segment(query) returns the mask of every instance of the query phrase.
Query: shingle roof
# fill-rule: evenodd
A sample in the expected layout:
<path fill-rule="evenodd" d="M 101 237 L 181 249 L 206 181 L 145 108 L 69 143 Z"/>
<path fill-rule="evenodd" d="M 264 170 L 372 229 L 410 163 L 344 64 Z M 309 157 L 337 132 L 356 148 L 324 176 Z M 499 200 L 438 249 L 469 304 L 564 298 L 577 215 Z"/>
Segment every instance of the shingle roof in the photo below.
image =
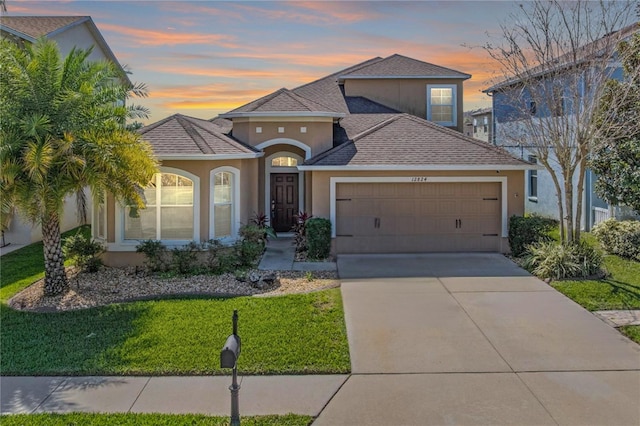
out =
<path fill-rule="evenodd" d="M 227 134 L 232 130 L 233 124 L 232 120 L 226 119 L 218 116 L 213 118 L 209 121 L 218 126 L 219 126 L 222 133 Z"/>
<path fill-rule="evenodd" d="M 70 26 L 79 24 L 90 19 L 88 16 L 2 16 L 0 19 L 0 25 L 20 34 L 34 40 Z"/>
<path fill-rule="evenodd" d="M 456 78 L 469 79 L 471 75 L 440 66 L 421 61 L 397 54 L 388 57 L 364 67 L 340 74 L 340 79 L 359 78 L 373 78 L 377 77 L 388 78 Z"/>
<path fill-rule="evenodd" d="M 221 117 L 232 116 L 238 113 L 252 113 L 287 112 L 337 112 L 310 99 L 308 99 L 285 88 L 282 88 L 274 92 L 235 109 L 222 115 Z"/>
<path fill-rule="evenodd" d="M 314 81 L 292 89 L 292 92 L 325 106 L 333 111 L 344 113 L 349 113 L 349 109 L 342 91 L 338 83 L 338 76 L 342 74 L 352 72 L 381 60 L 383 58 L 376 57 L 355 65 Z"/>
<path fill-rule="evenodd" d="M 258 155 L 258 151 L 224 134 L 223 128 L 209 121 L 186 116 L 180 114 L 176 114 L 143 128 L 139 131 L 143 138 L 151 144 L 155 154 L 162 159 L 164 157 L 173 157 L 197 155 L 204 155 L 208 158 L 218 156 L 229 158 L 236 156 L 243 157 L 250 155 Z"/>
<path fill-rule="evenodd" d="M 524 168 L 530 164 L 514 157 L 505 151 L 488 143 L 465 136 L 458 132 L 417 117 L 404 113 L 395 115 L 354 137 L 351 141 L 338 146 L 305 162 L 304 166 L 462 166 L 479 167 L 486 166 L 519 167 Z"/>

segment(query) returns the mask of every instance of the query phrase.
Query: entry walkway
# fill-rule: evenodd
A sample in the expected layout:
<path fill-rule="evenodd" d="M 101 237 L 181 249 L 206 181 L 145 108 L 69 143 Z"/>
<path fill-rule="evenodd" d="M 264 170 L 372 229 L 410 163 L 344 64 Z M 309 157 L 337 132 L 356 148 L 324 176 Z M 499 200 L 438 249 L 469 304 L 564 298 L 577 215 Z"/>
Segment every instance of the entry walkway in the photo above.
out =
<path fill-rule="evenodd" d="M 640 425 L 640 347 L 542 281 L 528 274 L 503 256 L 496 254 L 434 254 L 406 256 L 340 256 L 338 261 L 353 372 L 313 425 L 440 425 L 444 424 L 543 425 Z"/>
<path fill-rule="evenodd" d="M 335 271 L 337 267 L 335 262 L 301 262 L 295 261 L 295 248 L 293 238 L 287 237 L 281 237 L 273 239 L 269 239 L 264 253 L 260 263 L 257 269 L 264 270 L 285 270 L 308 271 Z"/>

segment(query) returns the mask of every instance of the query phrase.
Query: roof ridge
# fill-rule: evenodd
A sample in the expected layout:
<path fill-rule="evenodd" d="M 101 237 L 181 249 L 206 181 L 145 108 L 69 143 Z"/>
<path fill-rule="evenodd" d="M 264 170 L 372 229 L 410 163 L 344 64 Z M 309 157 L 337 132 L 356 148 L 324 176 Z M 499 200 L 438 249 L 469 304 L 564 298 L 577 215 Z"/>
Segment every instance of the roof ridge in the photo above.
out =
<path fill-rule="evenodd" d="M 166 117 L 156 122 L 143 127 L 137 131 L 141 136 L 149 131 L 154 129 L 167 122 L 171 119 L 181 114 L 177 113 Z"/>
<path fill-rule="evenodd" d="M 384 127 L 408 114 L 404 113 L 398 113 L 379 123 L 378 123 L 371 127 L 355 135 L 350 139 L 354 142 Z"/>
<path fill-rule="evenodd" d="M 346 148 L 348 146 L 354 144 L 353 140 L 350 140 L 333 147 L 332 148 L 321 153 L 309 159 L 304 161 L 304 164 L 310 164 L 315 163 L 321 160 L 334 153 Z"/>
<path fill-rule="evenodd" d="M 288 93 L 301 99 L 305 101 L 319 106 L 326 109 L 328 113 L 329 112 L 339 112 L 337 111 L 336 111 L 332 108 L 325 105 L 319 102 L 302 95 L 299 94 L 291 90 L 288 90 Z M 308 108 L 310 106 L 306 105 L 304 105 Z M 309 110 L 312 111 L 316 111 L 314 110 Z"/>
<path fill-rule="evenodd" d="M 202 136 L 195 127 L 199 127 L 185 117 L 186 116 L 179 115 L 176 118 L 177 121 L 183 128 L 196 144 L 203 154 L 216 154 L 213 150 L 206 142 Z"/>
<path fill-rule="evenodd" d="M 189 116 L 181 116 L 192 123 L 191 124 L 201 130 L 210 134 L 226 144 L 230 145 L 233 143 L 238 143 L 244 147 L 249 149 L 254 152 L 259 152 L 255 148 L 240 141 L 226 134 L 221 131 L 218 132 L 207 129 L 198 123 L 191 120 L 195 120 L 205 122 L 213 126 L 218 126 L 214 123 L 212 123 L 207 120 Z"/>
<path fill-rule="evenodd" d="M 253 100 L 235 108 L 228 112 L 233 112 L 252 104 L 255 104 L 254 109 L 256 109 L 263 105 L 272 99 L 276 96 L 284 91 L 289 90 L 285 88 L 280 88 L 257 99 Z"/>
<path fill-rule="evenodd" d="M 380 57 L 374 57 L 362 62 L 358 64 L 353 65 L 338 71 L 312 81 L 296 87 L 291 90 L 295 92 L 297 90 L 325 79 L 335 76 L 339 75 L 344 72 L 353 68 L 354 71 L 358 69 L 372 64 L 373 63 L 368 63 L 373 61 L 377 62 L 384 59 Z"/>

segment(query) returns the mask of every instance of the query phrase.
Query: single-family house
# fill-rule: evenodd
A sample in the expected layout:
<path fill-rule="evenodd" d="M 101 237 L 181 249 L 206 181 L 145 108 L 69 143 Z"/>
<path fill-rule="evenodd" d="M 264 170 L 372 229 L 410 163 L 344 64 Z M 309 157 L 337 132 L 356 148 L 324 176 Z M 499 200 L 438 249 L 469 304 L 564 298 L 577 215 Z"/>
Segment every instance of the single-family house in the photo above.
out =
<path fill-rule="evenodd" d="M 473 137 L 482 140 L 486 142 L 493 142 L 492 124 L 492 108 L 483 108 L 476 111 L 471 112 L 470 116 L 473 132 Z"/>
<path fill-rule="evenodd" d="M 120 66 L 116 58 L 90 16 L 12 16 L 2 15 L 0 19 L 0 35 L 22 46 L 27 44 L 31 44 L 42 37 L 55 41 L 63 58 L 74 48 L 86 49 L 94 48 L 88 60 L 108 60 Z M 28 244 L 41 240 L 42 236 L 40 225 L 33 225 L 19 215 L 13 215 L 10 220 L 8 229 L 3 233 L 3 243 L 17 245 Z M 76 196 L 70 196 L 65 201 L 64 213 L 61 219 L 61 230 L 65 231 L 77 227 L 80 223 L 77 214 Z M 123 70 L 123 78 L 127 78 Z"/>
<path fill-rule="evenodd" d="M 639 24 L 635 23 L 578 48 L 575 57 L 568 54 L 558 57 L 554 61 L 523 72 L 521 77 L 514 77 L 494 85 L 484 91 L 492 96 L 493 116 L 491 125 L 493 129 L 493 143 L 518 157 L 533 163 L 539 162 L 537 144 L 532 142 L 530 134 L 535 131 L 539 135 L 548 135 L 559 129 L 567 134 L 567 142 L 573 135 L 584 131 L 585 127 L 581 123 L 592 109 L 595 102 L 593 88 L 610 78 L 623 79 L 623 70 L 614 50 L 617 41 L 628 38 L 640 30 Z M 629 208 L 610 205 L 595 193 L 597 177 L 591 170 L 586 169 L 583 193 L 574 190 L 573 205 L 577 206 L 578 197 L 582 199 L 581 212 L 574 212 L 576 220 L 580 220 L 581 228 L 588 231 L 596 224 L 611 217 L 626 218 L 637 215 Z M 557 192 L 551 174 L 547 169 L 531 169 L 526 173 L 525 186 L 525 212 L 559 219 Z M 549 146 L 549 162 L 560 177 L 561 173 L 554 149 Z M 578 173 L 574 174 L 573 187 L 577 189 Z M 521 84 L 526 79 L 526 84 Z"/>
<path fill-rule="evenodd" d="M 239 228 L 257 213 L 267 213 L 276 232 L 289 232 L 299 211 L 331 219 L 333 253 L 358 253 L 508 251 L 507 234 L 508 217 L 524 213 L 524 172 L 536 167 L 491 144 L 463 135 L 463 84 L 468 74 L 396 54 L 385 58 L 376 57 L 293 89 L 283 88 L 208 121 L 177 114 L 140 129 L 142 137 L 150 143 L 161 164 L 160 172 L 145 190 L 147 208 L 134 213 L 108 195 L 96 210 L 104 213 L 93 224 L 94 236 L 107 242 L 106 264 L 119 265 L 135 262 L 135 248 L 140 240 L 153 239 L 172 245 L 211 240 L 232 241 L 237 238 Z"/>

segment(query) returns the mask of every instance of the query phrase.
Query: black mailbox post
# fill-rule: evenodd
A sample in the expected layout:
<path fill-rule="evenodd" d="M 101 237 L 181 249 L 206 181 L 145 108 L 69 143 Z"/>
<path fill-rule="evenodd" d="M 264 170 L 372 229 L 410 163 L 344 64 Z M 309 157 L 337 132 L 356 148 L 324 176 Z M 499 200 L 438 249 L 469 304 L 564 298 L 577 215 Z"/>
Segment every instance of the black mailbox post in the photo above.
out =
<path fill-rule="evenodd" d="M 241 340 L 237 333 L 237 325 L 238 315 L 237 310 L 234 310 L 232 319 L 233 325 L 233 334 L 228 337 L 222 350 L 220 353 L 220 368 L 232 368 L 232 383 L 229 388 L 231 392 L 231 426 L 240 426 L 239 405 L 238 395 L 240 387 L 237 382 L 237 362 L 241 349 Z"/>

